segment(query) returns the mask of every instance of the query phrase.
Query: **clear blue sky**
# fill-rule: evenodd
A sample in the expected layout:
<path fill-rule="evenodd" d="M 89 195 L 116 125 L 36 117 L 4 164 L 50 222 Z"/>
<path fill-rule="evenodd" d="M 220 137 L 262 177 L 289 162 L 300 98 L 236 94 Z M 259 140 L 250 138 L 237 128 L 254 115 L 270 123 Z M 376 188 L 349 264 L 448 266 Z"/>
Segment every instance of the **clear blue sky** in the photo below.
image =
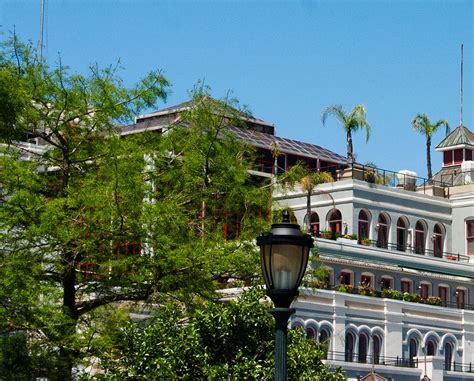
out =
<path fill-rule="evenodd" d="M 360 103 L 366 105 L 373 134 L 367 145 L 361 132 L 355 136 L 355 151 L 360 162 L 372 161 L 380 167 L 393 170 L 412 169 L 422 176 L 426 176 L 425 139 L 411 129 L 410 122 L 417 113 L 427 113 L 432 120 L 447 119 L 454 128 L 459 125 L 460 44 L 464 42 L 464 124 L 474 131 L 473 110 L 473 92 L 474 0 L 424 1 L 194 1 L 86 0 L 82 1 L 46 0 L 45 39 L 45 56 L 54 65 L 60 52 L 63 63 L 69 65 L 73 71 L 84 72 L 90 64 L 96 62 L 104 66 L 120 60 L 123 67 L 122 76 L 130 85 L 151 69 L 161 68 L 173 85 L 167 106 L 187 99 L 189 91 L 197 81 L 203 79 L 212 89 L 213 97 L 223 97 L 228 89 L 258 117 L 276 125 L 278 135 L 318 144 L 345 155 L 345 136 L 341 127 L 332 119 L 322 128 L 320 114 L 325 105 L 340 104 L 347 110 Z M 40 0 L 0 0 L 0 30 L 7 33 L 15 28 L 22 39 L 38 41 Z M 433 170 L 439 169 L 442 155 L 433 151 Z M 434 139 L 434 146 L 444 137 L 441 131 Z"/>

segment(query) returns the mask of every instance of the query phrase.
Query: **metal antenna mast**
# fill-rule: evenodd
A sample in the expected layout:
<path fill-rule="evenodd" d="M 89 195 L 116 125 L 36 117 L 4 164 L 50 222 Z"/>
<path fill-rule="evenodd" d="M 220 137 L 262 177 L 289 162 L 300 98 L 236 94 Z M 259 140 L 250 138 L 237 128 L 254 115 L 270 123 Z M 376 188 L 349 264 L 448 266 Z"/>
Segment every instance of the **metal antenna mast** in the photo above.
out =
<path fill-rule="evenodd" d="M 463 44 L 461 44 L 461 66 L 460 91 L 460 124 L 462 127 L 463 123 Z"/>
<path fill-rule="evenodd" d="M 40 33 L 39 38 L 38 55 L 38 61 L 40 61 L 41 62 L 43 58 L 42 52 L 43 48 L 43 42 L 44 22 L 44 4 L 45 0 L 41 0 L 40 17 Z"/>

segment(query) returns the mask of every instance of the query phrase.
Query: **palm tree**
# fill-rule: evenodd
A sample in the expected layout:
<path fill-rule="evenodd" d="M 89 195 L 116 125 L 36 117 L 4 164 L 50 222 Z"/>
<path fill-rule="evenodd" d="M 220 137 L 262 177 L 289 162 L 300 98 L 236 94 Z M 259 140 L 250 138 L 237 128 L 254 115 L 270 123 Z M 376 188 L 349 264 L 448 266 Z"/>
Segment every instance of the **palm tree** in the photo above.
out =
<path fill-rule="evenodd" d="M 354 160 L 352 138 L 352 133 L 360 129 L 365 129 L 366 133 L 366 141 L 369 140 L 371 130 L 366 117 L 366 110 L 364 105 L 361 104 L 354 107 L 349 113 L 345 113 L 341 105 L 335 105 L 327 107 L 322 113 L 322 122 L 324 126 L 328 116 L 334 116 L 339 120 L 346 131 L 347 149 L 347 155 L 349 162 L 353 162 Z"/>
<path fill-rule="evenodd" d="M 434 125 L 429 119 L 426 114 L 417 114 L 412 122 L 412 127 L 417 131 L 426 136 L 426 147 L 427 163 L 427 167 L 428 179 L 432 179 L 431 153 L 431 139 L 433 135 L 441 126 L 445 126 L 445 134 L 447 135 L 450 129 L 447 120 L 443 119 L 438 120 Z"/>
<path fill-rule="evenodd" d="M 308 231 L 312 230 L 311 229 L 311 197 L 316 186 L 323 183 L 333 182 L 334 181 L 330 173 L 326 172 L 312 172 L 306 171 L 303 176 L 299 181 L 301 188 L 306 194 L 307 203 L 306 208 L 306 215 L 304 219 Z"/>

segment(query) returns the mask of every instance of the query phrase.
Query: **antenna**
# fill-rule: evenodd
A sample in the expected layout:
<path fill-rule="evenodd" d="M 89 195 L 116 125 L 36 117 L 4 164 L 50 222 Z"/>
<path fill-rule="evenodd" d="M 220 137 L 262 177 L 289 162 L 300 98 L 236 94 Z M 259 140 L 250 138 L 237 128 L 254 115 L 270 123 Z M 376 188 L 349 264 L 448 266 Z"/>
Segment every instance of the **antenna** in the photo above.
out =
<path fill-rule="evenodd" d="M 460 124 L 462 127 L 463 123 L 463 44 L 461 44 L 461 69 L 460 88 Z"/>
<path fill-rule="evenodd" d="M 40 61 L 41 62 L 43 58 L 42 54 L 43 46 L 43 41 L 44 21 L 44 4 L 45 0 L 41 0 L 40 15 L 40 33 L 39 37 L 38 56 L 37 54 L 38 61 Z"/>

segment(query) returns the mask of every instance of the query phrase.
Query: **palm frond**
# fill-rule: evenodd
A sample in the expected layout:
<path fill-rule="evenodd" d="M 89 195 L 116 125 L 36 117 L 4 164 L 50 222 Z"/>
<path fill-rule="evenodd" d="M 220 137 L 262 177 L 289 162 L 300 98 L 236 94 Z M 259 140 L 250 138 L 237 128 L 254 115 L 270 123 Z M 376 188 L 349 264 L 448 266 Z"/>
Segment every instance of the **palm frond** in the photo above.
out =
<path fill-rule="evenodd" d="M 336 117 L 344 126 L 346 123 L 346 115 L 341 105 L 331 105 L 333 106 L 329 106 L 324 109 L 321 115 L 321 118 L 323 126 L 325 125 L 328 116 L 332 116 Z"/>

